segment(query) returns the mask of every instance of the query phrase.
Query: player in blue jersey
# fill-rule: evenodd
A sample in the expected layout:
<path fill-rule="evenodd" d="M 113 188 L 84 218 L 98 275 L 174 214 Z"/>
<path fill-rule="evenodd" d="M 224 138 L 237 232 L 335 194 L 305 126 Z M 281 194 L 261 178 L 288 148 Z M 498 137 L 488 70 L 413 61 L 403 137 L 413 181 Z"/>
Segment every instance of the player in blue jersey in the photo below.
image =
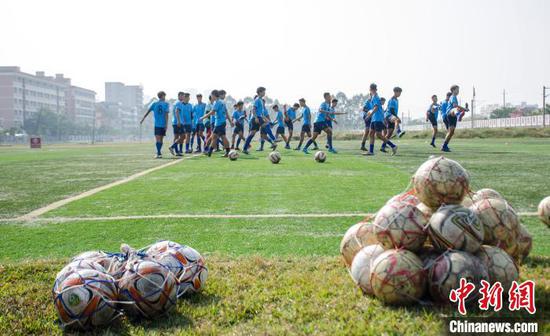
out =
<path fill-rule="evenodd" d="M 211 142 L 214 125 L 213 120 L 213 116 L 211 117 L 203 117 L 204 122 L 207 133 L 206 135 L 204 152 L 206 155 L 208 154 Z M 213 107 L 213 103 L 215 102 L 215 98 L 211 95 L 209 95 L 205 110 L 205 116 L 211 112 Z"/>
<path fill-rule="evenodd" d="M 243 154 L 249 154 L 248 149 L 250 148 L 250 144 L 254 137 L 256 132 L 260 131 L 261 137 L 263 139 L 271 143 L 271 148 L 274 149 L 278 146 L 271 140 L 267 136 L 265 130 L 259 131 L 264 128 L 269 119 L 266 117 L 267 111 L 264 111 L 265 109 L 263 98 L 265 96 L 266 90 L 264 87 L 258 87 L 256 91 L 257 95 L 254 101 L 251 114 L 252 120 L 249 131 L 249 134 L 245 142 L 243 149 Z"/>
<path fill-rule="evenodd" d="M 447 108 L 449 104 L 450 98 L 452 95 L 451 91 L 446 94 L 446 99 L 442 102 L 440 106 L 440 110 L 441 118 L 445 126 L 446 130 L 448 130 L 448 124 L 446 116 L 447 116 Z"/>
<path fill-rule="evenodd" d="M 338 104 L 338 99 L 334 98 L 331 101 L 330 109 L 330 113 L 326 115 L 326 121 L 327 125 L 330 130 L 330 135 L 327 134 L 327 143 L 326 148 L 328 148 L 329 152 L 336 153 L 338 152 L 335 149 L 329 145 L 329 143 L 332 144 L 333 127 L 333 123 L 337 124 L 336 118 L 335 120 L 336 115 L 341 115 L 346 113 L 340 112 L 336 112 L 336 108 Z"/>
<path fill-rule="evenodd" d="M 229 142 L 226 136 L 226 130 L 227 122 L 229 122 L 232 128 L 234 126 L 224 101 L 226 93 L 224 90 L 213 90 L 211 95 L 215 100 L 211 111 L 203 116 L 203 120 L 206 117 L 215 116 L 214 129 L 211 140 L 211 144 L 217 143 L 219 138 L 222 140 L 225 151 L 224 157 L 227 157 L 230 149 Z M 213 146 L 211 145 L 207 155 L 210 157 L 213 151 Z"/>
<path fill-rule="evenodd" d="M 153 112 L 154 124 L 154 132 L 156 144 L 156 149 L 157 153 L 155 157 L 159 159 L 163 157 L 161 151 L 163 143 L 163 139 L 166 135 L 166 129 L 168 124 L 169 104 L 165 100 L 166 96 L 165 92 L 161 91 L 157 95 L 159 101 L 152 104 L 142 118 L 139 124 L 142 124 L 149 113 Z"/>
<path fill-rule="evenodd" d="M 178 107 L 181 111 L 181 123 L 182 137 L 181 141 L 185 141 L 185 153 L 187 154 L 192 153 L 192 148 L 190 148 L 190 139 L 192 131 L 193 117 L 193 107 L 190 101 L 190 93 L 184 93 L 182 102 Z"/>
<path fill-rule="evenodd" d="M 371 121 L 371 116 L 368 112 L 372 109 L 371 101 L 371 97 L 370 94 L 368 94 L 361 111 L 361 116 L 364 122 L 365 126 L 364 132 L 362 138 L 361 146 L 360 150 L 364 151 L 368 151 L 366 147 L 366 142 L 369 138 Z"/>
<path fill-rule="evenodd" d="M 384 136 L 383 132 L 385 128 L 384 121 L 384 113 L 382 103 L 380 98 L 377 92 L 377 85 L 373 83 L 370 86 L 371 104 L 372 108 L 367 112 L 371 119 L 370 130 L 369 134 L 370 138 L 369 151 L 364 155 L 374 155 L 374 151 L 375 135 L 384 143 L 388 144 L 392 150 L 392 155 L 395 155 L 397 152 L 397 146 L 395 145 L 389 140 Z"/>
<path fill-rule="evenodd" d="M 397 130 L 397 135 L 400 139 L 406 132 L 401 130 L 401 120 L 399 117 L 399 104 L 398 100 L 403 90 L 399 87 L 395 87 L 393 90 L 394 93 L 391 99 L 389 100 L 387 110 L 386 108 L 385 117 L 387 128 L 386 137 L 389 139 L 393 137 L 393 133 L 396 128 Z"/>
<path fill-rule="evenodd" d="M 432 139 L 430 145 L 435 148 L 436 146 L 435 141 L 437 134 L 438 128 L 438 123 L 437 121 L 440 108 L 440 104 L 438 104 L 438 98 L 436 94 L 431 97 L 432 101 L 432 102 L 428 108 L 426 114 L 426 122 L 430 122 L 432 126 Z"/>
<path fill-rule="evenodd" d="M 330 129 L 327 124 L 327 120 L 331 113 L 331 107 L 330 107 L 332 95 L 326 91 L 323 95 L 324 101 L 321 105 L 317 113 L 313 126 L 313 132 L 312 136 L 308 141 L 302 151 L 307 154 L 309 153 L 308 150 L 309 147 L 323 131 L 327 134 L 327 140 L 329 148 L 329 151 L 334 151 L 332 145 L 332 133 Z"/>
<path fill-rule="evenodd" d="M 297 118 L 296 112 L 300 107 L 299 103 L 295 103 L 292 107 L 288 108 L 286 104 L 283 106 L 284 122 L 287 128 L 289 133 L 285 147 L 285 149 L 291 149 L 290 144 L 293 134 L 293 125 L 295 121 Z"/>
<path fill-rule="evenodd" d="M 299 99 L 299 104 L 302 110 L 302 113 L 300 117 L 296 119 L 296 121 L 303 120 L 300 136 L 300 140 L 298 146 L 294 150 L 301 150 L 301 147 L 304 140 L 306 134 L 310 139 L 312 137 L 311 128 L 311 112 L 310 108 L 306 104 L 306 100 L 303 98 Z M 314 150 L 318 149 L 318 144 L 314 141 Z"/>
<path fill-rule="evenodd" d="M 288 144 L 288 139 L 285 134 L 285 126 L 284 115 L 282 111 L 280 111 L 278 105 L 273 105 L 273 109 L 276 114 L 275 119 L 271 124 L 276 125 L 276 139 L 277 141 L 280 135 L 284 141 L 284 142 Z"/>
<path fill-rule="evenodd" d="M 192 141 L 196 135 L 197 144 L 196 153 L 201 153 L 201 142 L 204 142 L 205 138 L 204 133 L 205 129 L 205 125 L 203 120 L 201 119 L 204 115 L 206 111 L 206 104 L 202 102 L 202 94 L 196 94 L 197 103 L 193 108 L 193 116 L 195 127 L 195 132 L 192 136 Z M 192 143 L 190 147 L 193 147 Z"/>
<path fill-rule="evenodd" d="M 457 97 L 459 93 L 459 85 L 453 85 L 450 90 L 451 94 L 446 110 L 446 125 L 448 131 L 443 145 L 440 151 L 449 152 L 451 151 L 448 146 L 454 134 L 458 119 L 462 117 L 461 115 L 468 111 L 468 105 L 466 102 L 465 107 L 460 106 Z"/>
<path fill-rule="evenodd" d="M 182 110 L 181 105 L 183 104 L 184 96 L 184 92 L 178 92 L 178 100 L 173 107 L 172 125 L 173 127 L 174 140 L 173 144 L 169 148 L 169 150 L 172 155 L 178 156 L 182 156 L 183 131 L 182 122 L 183 117 L 182 114 Z"/>
<path fill-rule="evenodd" d="M 271 117 L 269 113 L 269 110 L 266 105 L 266 101 L 264 97 L 262 100 L 264 105 L 264 116 L 266 119 L 266 121 L 263 125 L 260 130 L 260 135 L 265 134 L 269 140 L 270 139 L 273 142 L 280 142 L 281 140 L 277 139 L 272 130 L 273 126 L 277 123 L 271 120 Z M 260 140 L 260 147 L 256 150 L 259 151 L 263 151 L 266 140 L 262 137 Z"/>
<path fill-rule="evenodd" d="M 232 115 L 232 119 L 235 126 L 233 130 L 231 148 L 232 149 L 240 150 L 239 147 L 241 140 L 245 140 L 243 135 L 244 131 L 244 126 L 246 119 L 246 113 L 243 108 L 244 102 L 240 101 L 235 105 L 235 109 Z M 237 143 L 235 147 L 235 140 L 238 135 Z"/>

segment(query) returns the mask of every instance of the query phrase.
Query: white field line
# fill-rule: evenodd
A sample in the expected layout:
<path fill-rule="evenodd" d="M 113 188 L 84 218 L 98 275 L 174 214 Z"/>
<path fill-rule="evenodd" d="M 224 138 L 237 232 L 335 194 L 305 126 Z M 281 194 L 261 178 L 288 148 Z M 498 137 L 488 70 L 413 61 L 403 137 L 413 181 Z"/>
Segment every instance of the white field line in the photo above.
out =
<path fill-rule="evenodd" d="M 80 217 L 52 217 L 38 218 L 34 217 L 23 220 L 19 218 L 10 218 L 0 219 L 0 222 L 18 222 L 22 221 L 43 222 L 65 222 L 88 221 L 110 221 L 129 220 L 152 219 L 239 219 L 284 218 L 334 218 L 357 217 L 371 217 L 376 215 L 376 213 L 324 213 L 318 214 L 312 213 L 310 214 L 176 214 L 154 215 L 139 215 L 117 216 Z M 523 217 L 531 217 L 538 215 L 534 212 L 523 212 L 518 214 Z"/>
<path fill-rule="evenodd" d="M 74 201 L 93 195 L 97 193 L 111 188 L 131 181 L 148 174 L 161 169 L 177 164 L 185 159 L 192 158 L 201 154 L 196 154 L 189 157 L 184 157 L 180 159 L 176 159 L 168 163 L 145 170 L 122 179 L 84 192 L 80 194 L 63 199 L 50 204 L 32 211 L 15 219 L 18 221 L 31 221 L 44 214 Z"/>

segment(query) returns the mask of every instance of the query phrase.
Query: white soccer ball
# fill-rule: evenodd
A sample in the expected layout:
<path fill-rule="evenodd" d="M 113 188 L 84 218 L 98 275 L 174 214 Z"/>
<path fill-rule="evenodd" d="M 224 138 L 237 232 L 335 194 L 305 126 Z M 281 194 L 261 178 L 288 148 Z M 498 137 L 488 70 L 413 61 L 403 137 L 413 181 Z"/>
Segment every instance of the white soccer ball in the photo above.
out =
<path fill-rule="evenodd" d="M 92 269 L 79 269 L 63 279 L 57 278 L 53 289 L 53 300 L 60 320 L 63 325 L 70 329 L 90 330 L 95 327 L 105 326 L 121 315 L 116 307 L 114 301 L 117 300 L 118 293 L 114 278 L 103 272 Z"/>
<path fill-rule="evenodd" d="M 274 164 L 278 164 L 281 160 L 281 154 L 277 151 L 273 151 L 268 155 L 268 159 Z"/>
<path fill-rule="evenodd" d="M 434 210 L 443 204 L 460 204 L 469 190 L 469 175 L 465 169 L 457 162 L 441 156 L 427 161 L 418 168 L 413 178 L 414 191 L 416 196 L 425 204 Z"/>
<path fill-rule="evenodd" d="M 426 278 L 426 274 L 423 268 L 421 260 L 413 253 L 409 251 L 401 249 L 392 249 L 379 254 L 372 262 L 371 267 L 370 284 L 373 292 L 377 298 L 388 304 L 408 304 L 413 303 L 420 299 L 425 292 Z"/>
<path fill-rule="evenodd" d="M 460 205 L 446 205 L 441 207 L 434 213 L 429 222 L 429 234 L 434 247 L 440 250 L 453 249 L 474 253 L 478 250 L 483 242 L 484 230 L 481 222 L 473 211 Z"/>
<path fill-rule="evenodd" d="M 239 152 L 235 150 L 231 150 L 228 154 L 228 156 L 229 160 L 234 161 L 236 161 L 239 157 Z"/>
<path fill-rule="evenodd" d="M 127 270 L 121 278 L 119 282 L 120 294 L 119 296 L 121 301 L 131 302 L 123 305 L 123 309 L 131 316 L 136 317 L 153 318 L 161 315 L 169 311 L 175 306 L 177 299 L 177 281 L 173 273 L 165 266 L 153 260 L 143 260 L 135 259 L 128 263 Z"/>
<path fill-rule="evenodd" d="M 427 237 L 426 228 L 427 224 L 427 220 L 423 213 L 413 204 L 396 201 L 385 205 L 377 214 L 373 222 L 374 228 L 374 232 L 380 244 L 386 249 L 397 248 L 404 248 L 411 251 L 418 251 L 423 245 Z"/>
<path fill-rule="evenodd" d="M 541 221 L 549 227 L 550 227 L 550 196 L 548 196 L 541 201 L 538 206 L 538 215 Z"/>
<path fill-rule="evenodd" d="M 321 163 L 325 162 L 327 157 L 325 152 L 321 151 L 317 151 L 314 156 L 315 161 Z"/>
<path fill-rule="evenodd" d="M 343 258 L 345 265 L 349 268 L 355 255 L 360 251 L 362 247 L 373 244 L 377 244 L 378 241 L 374 232 L 374 227 L 372 223 L 367 221 L 363 221 L 356 224 L 350 227 L 346 232 L 341 242 L 340 247 L 340 252 Z"/>
<path fill-rule="evenodd" d="M 487 245 L 483 245 L 476 254 L 476 255 L 485 266 L 487 268 L 490 282 L 492 284 L 499 282 L 501 283 L 506 294 L 513 281 L 518 281 L 519 277 L 519 271 L 511 256 L 510 256 L 503 250 L 497 247 Z"/>
<path fill-rule="evenodd" d="M 62 281 L 66 278 L 72 274 L 77 272 L 81 270 L 93 270 L 105 273 L 106 271 L 104 267 L 96 261 L 89 259 L 76 259 L 67 264 L 62 270 L 57 273 L 56 277 L 57 281 Z"/>
<path fill-rule="evenodd" d="M 484 188 L 479 190 L 473 194 L 472 199 L 473 203 L 477 202 L 484 199 L 496 199 L 505 200 L 503 196 L 500 193 L 493 189 L 488 188 Z"/>
<path fill-rule="evenodd" d="M 471 208 L 478 217 L 482 223 L 484 228 L 484 243 L 490 245 L 497 246 L 502 248 L 511 255 L 515 255 L 517 248 L 517 239 L 519 224 L 519 218 L 515 211 L 506 201 L 499 199 L 483 199 L 473 204 Z"/>
<path fill-rule="evenodd" d="M 411 205 L 417 206 L 421 203 L 419 199 L 416 197 L 412 191 L 408 191 L 397 195 L 393 197 L 387 202 L 385 203 L 387 204 L 391 203 L 395 201 L 403 202 L 413 204 Z"/>
<path fill-rule="evenodd" d="M 350 274 L 355 283 L 360 287 L 364 294 L 372 295 L 373 293 L 370 283 L 371 264 L 374 259 L 383 252 L 384 252 L 384 248 L 379 244 L 375 244 L 373 245 L 365 246 L 357 253 L 353 259 L 350 270 Z"/>

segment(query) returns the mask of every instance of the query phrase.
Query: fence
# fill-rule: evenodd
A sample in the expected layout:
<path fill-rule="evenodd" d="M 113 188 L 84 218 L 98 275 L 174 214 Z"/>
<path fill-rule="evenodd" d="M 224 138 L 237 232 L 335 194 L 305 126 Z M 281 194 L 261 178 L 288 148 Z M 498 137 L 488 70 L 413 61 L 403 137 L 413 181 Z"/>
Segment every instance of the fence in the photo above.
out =
<path fill-rule="evenodd" d="M 457 125 L 457 129 L 486 128 L 505 128 L 528 127 L 543 127 L 543 115 L 538 115 L 536 116 L 528 116 L 512 118 L 486 119 L 474 120 L 473 125 L 471 120 L 464 120 Z M 419 131 L 431 129 L 431 124 L 427 123 L 422 125 L 406 125 L 403 127 L 410 131 Z M 443 126 L 440 121 L 441 126 Z"/>

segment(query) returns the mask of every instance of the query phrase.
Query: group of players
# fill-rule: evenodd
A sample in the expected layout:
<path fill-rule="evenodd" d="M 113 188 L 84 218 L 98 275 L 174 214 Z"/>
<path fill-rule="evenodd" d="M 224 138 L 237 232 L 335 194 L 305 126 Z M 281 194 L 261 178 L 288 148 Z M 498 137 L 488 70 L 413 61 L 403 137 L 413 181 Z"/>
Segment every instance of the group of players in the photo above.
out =
<path fill-rule="evenodd" d="M 175 156 L 183 156 L 185 143 L 185 153 L 192 153 L 196 139 L 195 153 L 204 153 L 210 157 L 214 150 L 220 151 L 222 147 L 225 151 L 224 156 L 228 156 L 230 149 L 240 150 L 240 143 L 244 141 L 242 152 L 248 154 L 255 135 L 260 132 L 260 146 L 257 150 L 263 150 L 265 142 L 268 142 L 273 150 L 277 148 L 279 142 L 284 141 L 286 149 L 291 149 L 290 143 L 294 134 L 294 123 L 302 121 L 299 143 L 295 150 L 302 150 L 306 155 L 313 144 L 313 150 L 319 149 L 316 140 L 321 133 L 326 133 L 327 141 L 326 147 L 329 152 L 337 153 L 332 141 L 333 133 L 333 123 L 337 123 L 336 116 L 346 113 L 335 111 L 339 101 L 327 92 L 323 94 L 324 101 L 320 106 L 314 118 L 304 98 L 291 106 L 284 105 L 281 109 L 277 104 L 271 107 L 275 115 L 273 121 L 265 102 L 266 88 L 258 87 L 252 107 L 248 114 L 244 107 L 242 100 L 235 104 L 231 116 L 224 101 L 227 93 L 223 90 L 213 90 L 208 98 L 208 103 L 203 103 L 201 94 L 196 94 L 197 104 L 190 104 L 190 93 L 179 92 L 177 101 L 173 106 L 172 121 L 174 140 L 168 151 Z M 385 153 L 389 147 L 393 156 L 397 153 L 397 147 L 390 139 L 395 136 L 402 137 L 406 132 L 400 128 L 401 120 L 398 116 L 399 108 L 399 98 L 402 92 L 401 88 L 395 87 L 387 108 L 383 108 L 386 100 L 378 95 L 376 84 L 371 84 L 368 95 L 361 112 L 365 125 L 361 148 L 365 155 L 374 155 L 375 137 L 381 140 L 382 144 L 380 150 Z M 460 88 L 454 85 L 443 103 L 439 105 L 436 95 L 432 96 L 432 102 L 426 114 L 426 121 L 430 121 L 433 127 L 433 136 L 431 145 L 435 147 L 435 139 L 437 132 L 437 119 L 440 112 L 448 131 L 441 151 L 450 151 L 448 145 L 453 135 L 457 120 L 461 120 L 467 108 L 459 107 L 457 97 Z M 170 106 L 166 99 L 166 93 L 162 91 L 157 94 L 158 101 L 152 104 L 142 118 L 141 124 L 152 111 L 154 118 L 157 158 L 163 157 L 161 151 L 168 124 Z M 228 123 L 233 128 L 231 144 L 226 134 Z M 246 123 L 250 131 L 244 136 Z M 277 126 L 275 135 L 272 130 L 273 126 Z M 365 148 L 368 139 L 370 148 Z M 304 142 L 307 135 L 307 141 L 302 149 Z M 297 116 L 300 110 L 302 115 Z"/>

